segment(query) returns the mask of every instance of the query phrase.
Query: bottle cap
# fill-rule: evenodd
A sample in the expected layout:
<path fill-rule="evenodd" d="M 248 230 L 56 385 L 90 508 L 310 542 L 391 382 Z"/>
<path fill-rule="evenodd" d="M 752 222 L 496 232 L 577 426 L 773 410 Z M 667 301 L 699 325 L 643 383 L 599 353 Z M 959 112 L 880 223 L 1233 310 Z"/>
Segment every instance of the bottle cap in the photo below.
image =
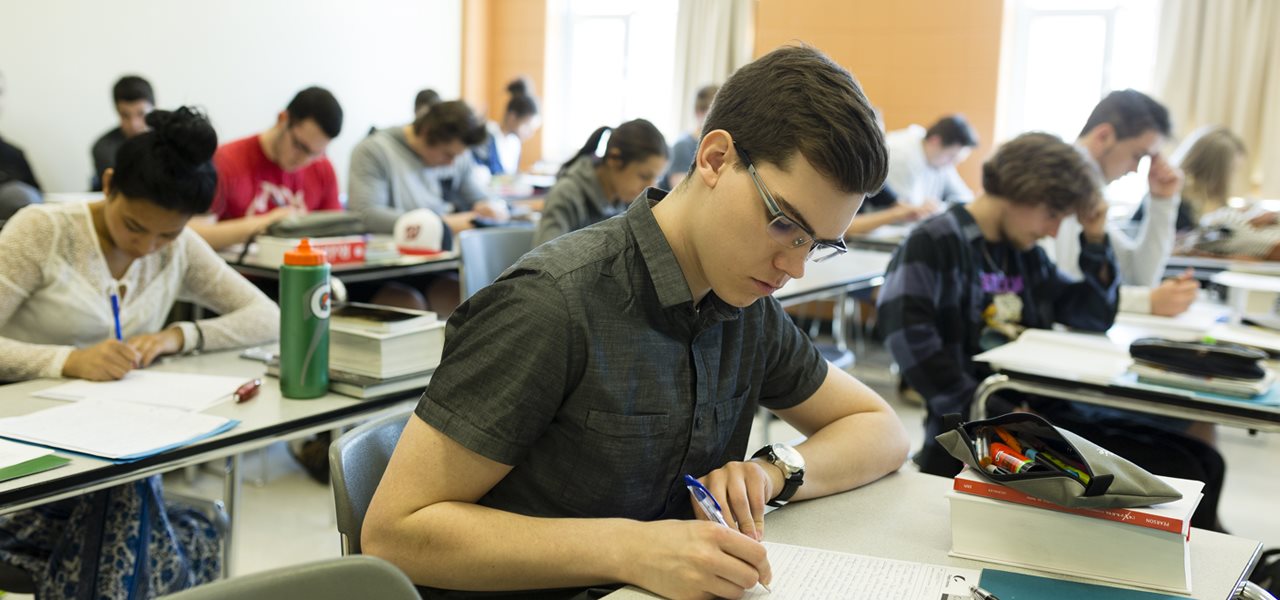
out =
<path fill-rule="evenodd" d="M 284 264 L 294 266 L 316 266 L 326 264 L 326 256 L 324 251 L 312 248 L 308 238 L 302 238 L 299 243 L 296 249 L 285 252 L 284 259 Z"/>

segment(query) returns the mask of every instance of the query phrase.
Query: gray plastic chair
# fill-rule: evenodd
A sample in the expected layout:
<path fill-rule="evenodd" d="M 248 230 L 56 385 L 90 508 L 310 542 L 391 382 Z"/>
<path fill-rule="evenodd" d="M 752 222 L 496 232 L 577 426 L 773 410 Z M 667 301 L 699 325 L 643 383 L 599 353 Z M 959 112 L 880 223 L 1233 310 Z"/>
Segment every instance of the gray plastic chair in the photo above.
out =
<path fill-rule="evenodd" d="M 309 600 L 347 600 L 351 598 L 376 598 L 380 600 L 418 600 L 419 596 L 413 584 L 404 573 L 386 561 L 371 556 L 348 556 L 340 558 L 286 567 L 244 576 L 213 582 L 165 597 L 174 600 L 277 600 L 283 598 L 305 598 Z"/>
<path fill-rule="evenodd" d="M 329 449 L 331 483 L 335 498 L 337 527 L 341 537 L 343 555 L 359 554 L 362 523 L 373 495 L 381 479 L 411 412 L 390 415 L 367 423 L 353 429 L 332 442 Z"/>
<path fill-rule="evenodd" d="M 508 268 L 533 247 L 534 229 L 527 227 L 495 227 L 465 230 L 458 235 L 458 245 L 461 261 L 460 279 L 462 300 L 466 300 L 477 291 L 493 282 Z"/>

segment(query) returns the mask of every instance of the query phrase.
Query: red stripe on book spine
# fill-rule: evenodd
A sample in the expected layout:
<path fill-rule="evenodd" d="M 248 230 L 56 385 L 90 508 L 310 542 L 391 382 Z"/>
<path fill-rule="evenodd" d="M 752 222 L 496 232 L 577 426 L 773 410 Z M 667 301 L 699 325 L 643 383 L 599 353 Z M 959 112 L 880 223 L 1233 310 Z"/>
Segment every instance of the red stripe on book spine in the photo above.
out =
<path fill-rule="evenodd" d="M 953 489 L 958 492 L 1067 513 L 1180 534 L 1184 525 L 1181 520 L 1153 515 L 1132 509 L 1091 509 L 1066 507 L 1032 496 L 1009 487 L 987 482 L 955 478 Z"/>

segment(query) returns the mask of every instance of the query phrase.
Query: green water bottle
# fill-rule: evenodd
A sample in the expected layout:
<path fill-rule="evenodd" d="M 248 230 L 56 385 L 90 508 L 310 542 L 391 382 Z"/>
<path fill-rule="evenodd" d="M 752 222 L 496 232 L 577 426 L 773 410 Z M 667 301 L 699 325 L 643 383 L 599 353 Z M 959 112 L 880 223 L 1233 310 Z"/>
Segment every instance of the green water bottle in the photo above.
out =
<path fill-rule="evenodd" d="M 283 264 L 280 268 L 280 383 L 282 395 L 287 398 L 302 399 L 316 398 L 327 394 L 329 381 L 329 365 L 330 268 L 323 251 L 311 248 L 308 238 L 303 238 L 295 249 L 285 253 Z"/>

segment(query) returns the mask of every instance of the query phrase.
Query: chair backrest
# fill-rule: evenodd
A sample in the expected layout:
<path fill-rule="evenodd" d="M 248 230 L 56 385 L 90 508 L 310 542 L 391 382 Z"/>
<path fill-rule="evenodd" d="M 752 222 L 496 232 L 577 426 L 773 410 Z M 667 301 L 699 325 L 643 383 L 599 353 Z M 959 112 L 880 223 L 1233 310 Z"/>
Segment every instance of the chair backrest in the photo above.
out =
<path fill-rule="evenodd" d="M 458 235 L 458 245 L 461 261 L 461 296 L 464 301 L 480 289 L 496 280 L 502 273 L 533 247 L 534 229 L 527 227 L 496 227 L 465 230 Z"/>
<path fill-rule="evenodd" d="M 282 598 L 305 598 L 309 600 L 346 600 L 352 598 L 376 598 L 382 600 L 419 600 L 419 595 L 412 583 L 404 573 L 384 560 L 368 556 L 347 556 L 339 558 L 291 566 L 213 582 L 165 597 L 171 600 L 276 600 Z"/>
<path fill-rule="evenodd" d="M 332 442 L 329 449 L 331 482 L 335 498 L 337 527 L 340 534 L 343 554 L 359 554 L 362 523 L 373 495 L 378 486 L 397 443 L 411 413 L 406 412 L 391 415 L 366 423 L 351 430 Z"/>

